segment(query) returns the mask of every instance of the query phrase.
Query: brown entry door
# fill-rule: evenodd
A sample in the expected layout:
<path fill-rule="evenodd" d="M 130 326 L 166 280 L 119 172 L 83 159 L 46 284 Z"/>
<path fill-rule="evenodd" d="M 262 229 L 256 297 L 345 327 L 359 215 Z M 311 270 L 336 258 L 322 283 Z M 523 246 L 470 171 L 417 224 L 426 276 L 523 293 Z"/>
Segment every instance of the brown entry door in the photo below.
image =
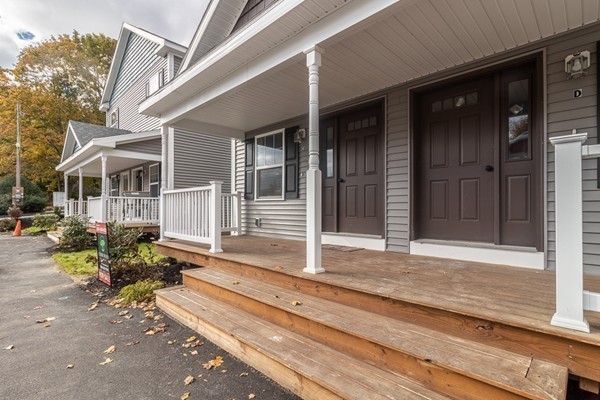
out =
<path fill-rule="evenodd" d="M 346 113 L 321 122 L 321 145 L 323 180 L 323 230 L 327 232 L 335 232 L 359 234 L 383 235 L 384 225 L 384 180 L 382 107 L 381 104 Z"/>
<path fill-rule="evenodd" d="M 415 220 L 415 238 L 484 242 L 498 244 L 542 248 L 541 231 L 541 175 L 540 171 L 541 143 L 540 125 L 536 118 L 539 113 L 535 63 L 530 63 L 491 74 L 487 77 L 425 93 L 419 97 L 417 118 L 420 122 L 419 132 L 415 137 L 416 149 Z"/>
<path fill-rule="evenodd" d="M 421 128 L 418 136 L 417 169 L 416 224 L 418 238 L 487 242 L 494 242 L 494 100 L 494 79 L 491 77 L 466 84 L 426 94 L 421 97 L 420 105 L 421 115 Z"/>

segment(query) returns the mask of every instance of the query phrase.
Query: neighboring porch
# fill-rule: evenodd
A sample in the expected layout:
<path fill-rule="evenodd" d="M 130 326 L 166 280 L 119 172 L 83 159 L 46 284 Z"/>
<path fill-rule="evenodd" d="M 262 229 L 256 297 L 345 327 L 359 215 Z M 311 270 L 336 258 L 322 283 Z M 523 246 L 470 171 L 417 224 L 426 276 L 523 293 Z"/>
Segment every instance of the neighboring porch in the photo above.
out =
<path fill-rule="evenodd" d="M 345 315 L 348 306 L 369 312 L 374 332 L 389 323 L 387 317 L 411 324 L 411 332 L 418 332 L 422 329 L 443 332 L 449 343 L 457 337 L 468 347 L 483 345 L 531 358 L 531 369 L 540 360 L 568 368 L 570 374 L 581 377 L 581 386 L 594 388 L 600 380 L 600 317 L 597 313 L 585 312 L 591 330 L 589 334 L 552 326 L 550 320 L 555 311 L 555 273 L 503 266 L 337 246 L 322 246 L 323 264 L 328 273 L 317 275 L 303 273 L 306 255 L 305 242 L 252 236 L 222 237 L 222 253 L 212 254 L 207 246 L 176 240 L 157 243 L 157 252 L 208 268 L 186 271 L 184 281 L 186 293 L 173 291 L 159 295 L 161 306 L 195 329 L 208 329 L 206 322 L 190 323 L 203 316 L 183 313 L 181 309 L 196 291 L 220 301 L 234 305 L 247 311 L 248 307 L 262 309 L 263 305 L 248 306 L 249 300 L 266 303 L 277 300 L 261 299 L 262 286 L 277 285 L 285 288 L 273 291 L 287 303 L 291 298 L 301 302 L 290 311 L 291 315 L 309 313 L 311 318 L 318 314 L 312 302 L 339 303 L 338 315 Z M 295 331 L 315 330 L 304 334 L 314 339 L 317 329 L 301 326 L 312 323 L 287 320 L 289 316 L 280 321 L 285 328 Z M 584 276 L 584 289 L 600 292 L 600 276 Z M 374 350 L 371 361 L 383 369 L 392 369 L 393 361 L 378 358 L 386 356 Z M 366 322 L 356 318 L 344 317 L 345 330 L 352 331 Z M 434 352 L 434 356 L 428 355 L 423 362 L 438 366 L 446 361 L 434 359 L 441 354 Z M 473 360 L 465 369 L 486 367 L 484 361 Z M 211 279 L 221 280 L 219 289 L 209 289 L 207 285 L 217 285 Z M 235 291 L 245 299 L 237 301 L 228 291 Z M 259 318 L 270 318 L 271 312 L 259 312 Z M 509 361 L 504 359 L 497 361 L 504 369 Z M 183 302 L 176 307 L 178 297 Z M 557 379 L 555 375 L 543 379 Z M 368 338 L 371 333 L 361 332 Z"/>

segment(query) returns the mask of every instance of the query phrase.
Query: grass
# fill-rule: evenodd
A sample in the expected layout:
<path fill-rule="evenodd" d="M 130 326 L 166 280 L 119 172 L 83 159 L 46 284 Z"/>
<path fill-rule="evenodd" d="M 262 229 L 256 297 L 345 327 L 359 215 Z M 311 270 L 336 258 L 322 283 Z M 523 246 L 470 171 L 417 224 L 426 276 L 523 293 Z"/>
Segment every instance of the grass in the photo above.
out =
<path fill-rule="evenodd" d="M 123 305 L 128 305 L 135 301 L 138 302 L 151 298 L 154 291 L 160 289 L 164 287 L 164 282 L 159 281 L 147 279 L 126 286 L 121 289 L 117 297 L 118 298 L 123 300 Z"/>
<path fill-rule="evenodd" d="M 70 275 L 89 275 L 89 276 L 97 274 L 98 268 L 96 264 L 92 264 L 85 261 L 89 254 L 90 255 L 96 256 L 97 252 L 96 248 L 92 248 L 77 252 L 60 252 L 53 255 L 53 258 L 66 273 Z M 166 257 L 159 255 L 155 252 L 154 245 L 150 243 L 139 243 L 138 246 L 140 252 L 146 262 L 158 262 Z"/>

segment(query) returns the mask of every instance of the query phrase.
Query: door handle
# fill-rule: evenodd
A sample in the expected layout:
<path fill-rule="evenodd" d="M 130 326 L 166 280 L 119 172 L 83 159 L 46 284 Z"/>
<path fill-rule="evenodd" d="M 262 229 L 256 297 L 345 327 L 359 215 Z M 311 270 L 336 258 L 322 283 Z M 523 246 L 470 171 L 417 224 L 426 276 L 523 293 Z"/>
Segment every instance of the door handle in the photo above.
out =
<path fill-rule="evenodd" d="M 344 179 L 338 178 L 337 181 L 339 183 L 343 183 L 346 181 Z"/>
<path fill-rule="evenodd" d="M 486 165 L 485 167 L 485 171 L 490 172 L 492 172 L 494 169 L 495 168 L 491 165 Z"/>

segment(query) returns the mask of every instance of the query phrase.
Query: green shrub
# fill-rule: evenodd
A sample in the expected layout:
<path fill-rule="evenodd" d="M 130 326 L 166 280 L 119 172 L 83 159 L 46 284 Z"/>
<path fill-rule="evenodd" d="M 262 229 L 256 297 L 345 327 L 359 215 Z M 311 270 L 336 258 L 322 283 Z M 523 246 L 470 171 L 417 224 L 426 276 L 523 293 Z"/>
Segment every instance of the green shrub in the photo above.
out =
<path fill-rule="evenodd" d="M 17 223 L 14 219 L 2 219 L 4 220 L 0 220 L 0 232 L 14 231 L 15 228 Z"/>
<path fill-rule="evenodd" d="M 21 209 L 27 213 L 31 213 L 43 211 L 46 206 L 47 202 L 45 196 L 33 195 L 25 196 Z"/>
<path fill-rule="evenodd" d="M 62 224 L 64 228 L 60 240 L 59 247 L 75 251 L 83 250 L 91 245 L 91 237 L 87 232 L 88 224 L 88 220 L 78 215 L 74 215 L 65 219 Z"/>
<path fill-rule="evenodd" d="M 34 216 L 32 227 L 40 229 L 38 230 L 42 231 L 52 231 L 56 230 L 56 225 L 59 220 L 59 216 L 55 214 L 39 214 Z"/>
<path fill-rule="evenodd" d="M 46 199 L 44 191 L 38 186 L 25 177 L 21 177 L 21 184 L 24 188 L 24 201 L 21 207 L 22 211 L 29 213 L 42 211 L 46 205 Z M 16 179 L 14 175 L 8 175 L 0 179 L 0 214 L 5 214 L 9 206 L 12 206 L 12 187 L 16 185 Z"/>
<path fill-rule="evenodd" d="M 151 298 L 154 291 L 163 288 L 164 284 L 161 282 L 156 280 L 146 279 L 126 286 L 121 289 L 117 297 L 119 299 L 123 299 L 123 305 L 128 305 L 135 301 L 136 302 L 147 300 Z"/>
<path fill-rule="evenodd" d="M 108 223 L 107 227 L 109 238 L 109 248 L 111 260 L 114 262 L 119 262 L 134 258 L 139 258 L 138 240 L 140 239 L 143 233 L 142 228 L 128 229 L 124 225 L 113 221 Z"/>

